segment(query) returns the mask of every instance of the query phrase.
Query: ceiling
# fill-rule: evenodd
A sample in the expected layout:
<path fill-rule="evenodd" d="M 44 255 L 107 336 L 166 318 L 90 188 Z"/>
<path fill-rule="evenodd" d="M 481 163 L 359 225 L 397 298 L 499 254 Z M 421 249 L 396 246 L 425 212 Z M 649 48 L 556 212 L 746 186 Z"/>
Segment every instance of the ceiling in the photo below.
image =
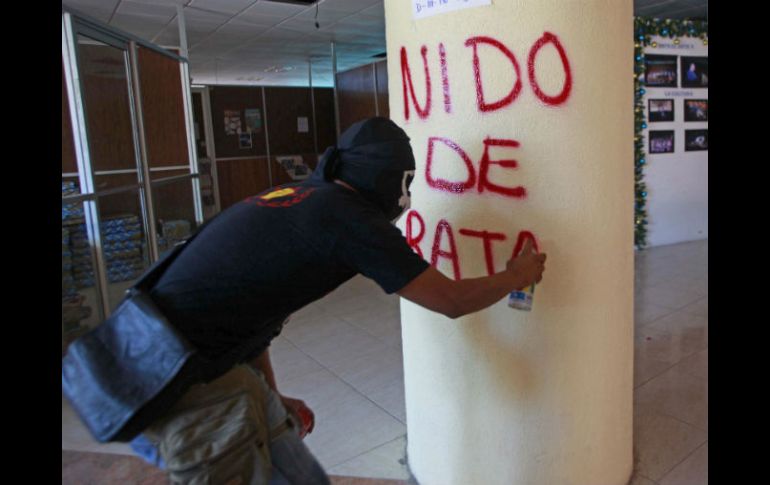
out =
<path fill-rule="evenodd" d="M 385 52 L 385 30 L 383 0 L 319 0 L 316 5 L 309 6 L 265 0 L 64 0 L 62 4 L 140 38 L 162 46 L 180 46 L 177 7 L 183 7 L 187 38 L 191 74 L 194 84 L 307 86 L 309 81 L 309 65 L 312 66 L 313 86 L 332 86 L 331 41 L 335 42 L 338 72 L 377 61 L 376 55 Z M 635 15 L 650 17 L 707 19 L 707 0 L 634 0 Z"/>

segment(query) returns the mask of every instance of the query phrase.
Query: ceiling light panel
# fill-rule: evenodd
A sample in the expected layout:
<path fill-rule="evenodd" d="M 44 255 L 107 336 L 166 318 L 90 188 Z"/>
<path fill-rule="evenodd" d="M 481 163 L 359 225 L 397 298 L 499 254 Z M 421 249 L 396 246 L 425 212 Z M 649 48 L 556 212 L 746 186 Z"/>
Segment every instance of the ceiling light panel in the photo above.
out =
<path fill-rule="evenodd" d="M 196 0 L 189 5 L 194 8 L 233 15 L 243 10 L 249 6 L 255 3 L 256 0 Z"/>

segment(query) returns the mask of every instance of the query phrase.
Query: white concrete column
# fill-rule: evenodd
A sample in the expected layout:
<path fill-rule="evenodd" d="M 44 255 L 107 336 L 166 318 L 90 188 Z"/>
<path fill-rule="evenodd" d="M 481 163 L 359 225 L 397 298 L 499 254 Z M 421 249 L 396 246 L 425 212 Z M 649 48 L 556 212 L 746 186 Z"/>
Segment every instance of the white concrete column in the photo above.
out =
<path fill-rule="evenodd" d="M 416 19 L 415 1 L 385 0 L 391 118 L 409 133 L 417 162 L 411 211 L 398 223 L 416 250 L 450 277 L 476 277 L 503 269 L 517 242 L 530 232 L 549 258 L 543 282 L 536 289 L 531 313 L 509 308 L 505 299 L 486 310 L 453 321 L 401 300 L 409 465 L 420 484 L 619 485 L 627 483 L 632 471 L 633 309 L 633 42 L 631 1 L 495 0 L 489 4 Z M 475 2 L 421 0 L 421 13 L 448 5 L 467 6 Z"/>

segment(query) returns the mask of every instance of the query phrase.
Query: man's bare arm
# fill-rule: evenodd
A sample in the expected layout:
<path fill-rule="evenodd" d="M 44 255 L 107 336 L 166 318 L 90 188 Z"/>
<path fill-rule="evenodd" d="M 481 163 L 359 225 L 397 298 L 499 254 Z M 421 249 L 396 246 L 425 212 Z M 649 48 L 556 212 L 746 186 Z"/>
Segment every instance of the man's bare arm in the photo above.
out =
<path fill-rule="evenodd" d="M 456 281 L 448 278 L 431 266 L 398 292 L 400 296 L 429 309 L 454 319 L 483 309 L 495 303 L 515 289 L 520 289 L 540 281 L 544 270 L 545 254 L 536 254 L 532 252 L 531 245 L 528 241 L 518 258 L 509 261 L 504 271 L 485 277 L 473 278 Z"/>

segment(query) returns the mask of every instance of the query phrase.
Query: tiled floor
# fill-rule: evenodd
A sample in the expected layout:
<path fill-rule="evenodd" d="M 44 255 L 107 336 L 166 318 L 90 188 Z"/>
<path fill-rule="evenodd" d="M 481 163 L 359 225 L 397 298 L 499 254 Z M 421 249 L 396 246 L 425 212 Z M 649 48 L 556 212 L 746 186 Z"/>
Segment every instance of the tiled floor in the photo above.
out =
<path fill-rule="evenodd" d="M 409 477 L 403 463 L 406 439 L 401 338 L 398 298 L 385 295 L 375 284 L 359 276 L 330 295 L 295 315 L 270 350 L 279 388 L 284 394 L 304 399 L 315 411 L 317 425 L 306 441 L 330 475 L 405 480 Z M 708 437 L 708 240 L 648 249 L 636 255 L 635 384 L 635 441 L 636 471 L 631 485 L 703 485 L 707 483 Z M 126 445 L 99 445 L 91 441 L 63 399 L 62 404 L 62 449 L 103 453 L 131 454 Z M 63 451 L 63 471 L 79 462 Z M 157 483 L 150 470 L 150 478 L 135 479 L 133 483 Z M 130 473 L 131 465 L 124 465 L 116 473 Z M 335 483 L 353 483 L 337 477 Z"/>

